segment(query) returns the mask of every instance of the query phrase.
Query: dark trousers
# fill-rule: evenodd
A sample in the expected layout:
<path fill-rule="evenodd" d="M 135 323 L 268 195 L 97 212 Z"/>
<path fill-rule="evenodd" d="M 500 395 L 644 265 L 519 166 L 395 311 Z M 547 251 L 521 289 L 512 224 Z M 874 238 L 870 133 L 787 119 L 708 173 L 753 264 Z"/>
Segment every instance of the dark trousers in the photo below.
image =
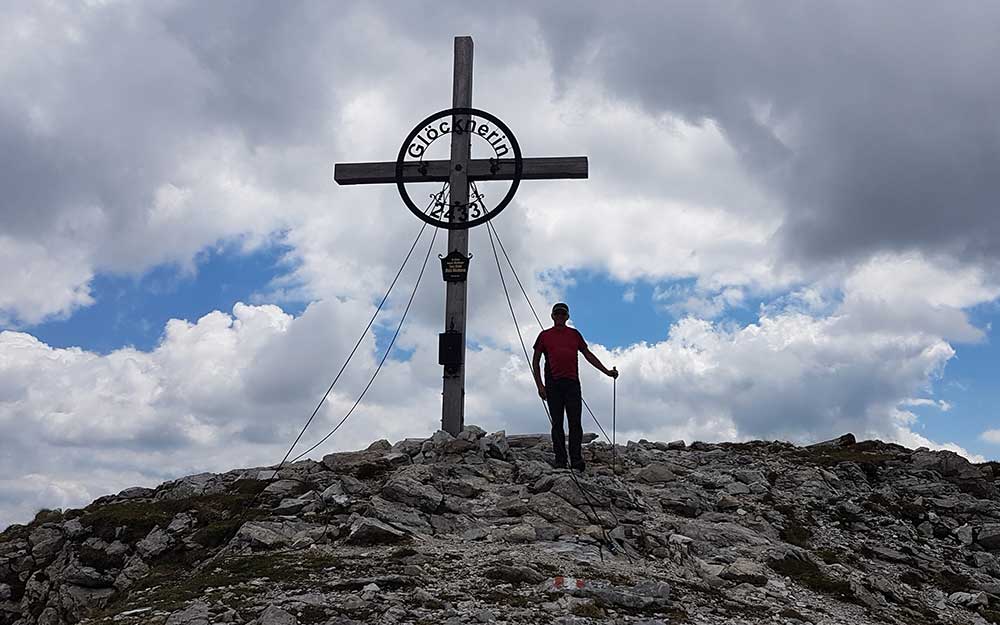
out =
<path fill-rule="evenodd" d="M 564 411 L 567 417 L 569 430 L 569 458 L 571 464 L 582 464 L 582 438 L 583 434 L 581 421 L 582 401 L 580 381 L 571 379 L 555 378 L 547 381 L 545 386 L 548 405 L 552 421 L 552 428 L 551 433 L 556 462 L 566 463 L 566 444 L 563 423 Z"/>

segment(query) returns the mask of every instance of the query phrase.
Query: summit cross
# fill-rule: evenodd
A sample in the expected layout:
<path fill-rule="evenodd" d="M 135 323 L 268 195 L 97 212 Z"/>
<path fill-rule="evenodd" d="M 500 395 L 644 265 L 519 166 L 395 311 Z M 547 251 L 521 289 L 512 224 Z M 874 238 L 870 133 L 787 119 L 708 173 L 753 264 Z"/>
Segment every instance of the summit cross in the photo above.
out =
<path fill-rule="evenodd" d="M 397 162 L 336 163 L 334 170 L 334 180 L 341 185 L 376 184 L 396 184 L 402 191 L 404 183 L 435 182 L 448 182 L 449 196 L 447 218 L 449 257 L 458 256 L 468 262 L 469 209 L 475 206 L 478 197 L 470 203 L 470 185 L 478 181 L 512 180 L 514 185 L 507 197 L 508 202 L 519 180 L 566 179 L 588 178 L 588 157 L 521 158 L 517 147 L 515 159 L 492 159 L 471 159 L 472 116 L 479 113 L 457 111 L 450 116 L 451 140 L 449 160 L 433 160 L 403 163 L 403 149 Z M 445 331 L 441 336 L 439 361 L 444 367 L 442 413 L 442 429 L 457 437 L 464 426 L 464 419 L 467 283 L 464 273 L 458 279 L 446 277 Z M 473 39 L 467 36 L 454 39 L 453 109 L 472 109 Z M 407 195 L 405 201 L 413 207 Z"/>

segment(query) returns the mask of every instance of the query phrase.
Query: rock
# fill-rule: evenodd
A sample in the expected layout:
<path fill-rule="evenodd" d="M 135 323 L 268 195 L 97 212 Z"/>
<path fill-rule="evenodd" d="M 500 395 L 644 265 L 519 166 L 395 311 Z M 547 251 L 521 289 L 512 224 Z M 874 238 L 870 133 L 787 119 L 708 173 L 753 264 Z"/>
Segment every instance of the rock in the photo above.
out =
<path fill-rule="evenodd" d="M 119 499 L 131 500 L 151 498 L 155 495 L 155 491 L 153 489 L 141 487 L 132 487 L 124 489 L 115 496 Z"/>
<path fill-rule="evenodd" d="M 510 447 L 504 430 L 503 430 L 484 436 L 479 442 L 480 447 L 484 453 L 491 457 L 499 459 L 505 459 L 509 457 Z"/>
<path fill-rule="evenodd" d="M 192 603 L 182 610 L 176 611 L 170 614 L 166 621 L 166 625 L 210 625 L 210 621 L 209 605 L 203 601 L 198 600 Z"/>
<path fill-rule="evenodd" d="M 28 537 L 28 541 L 31 546 L 31 555 L 37 561 L 46 562 L 56 555 L 62 547 L 65 541 L 64 534 L 60 528 L 49 524 L 46 524 L 33 530 Z"/>
<path fill-rule="evenodd" d="M 666 446 L 668 450 L 685 449 L 686 445 L 684 440 L 675 440 L 667 443 Z"/>
<path fill-rule="evenodd" d="M 78 561 L 74 561 L 65 569 L 63 579 L 64 583 L 71 584 L 87 588 L 105 588 L 112 587 L 114 583 L 114 577 L 97 571 L 95 568 L 81 565 Z"/>
<path fill-rule="evenodd" d="M 156 527 L 151 530 L 147 536 L 136 544 L 136 549 L 142 558 L 147 560 L 155 557 L 163 553 L 172 547 L 175 543 L 174 538 L 161 528 Z"/>
<path fill-rule="evenodd" d="M 146 576 L 149 572 L 149 568 L 138 555 L 130 558 L 115 580 L 114 587 L 120 591 L 126 590 L 135 584 L 135 582 Z"/>
<path fill-rule="evenodd" d="M 176 515 L 166 529 L 166 531 L 172 534 L 184 533 L 196 524 L 196 520 L 191 515 L 182 512 Z"/>
<path fill-rule="evenodd" d="M 837 448 L 851 446 L 856 444 L 855 436 L 850 432 L 839 437 L 832 439 L 808 445 L 807 448 L 812 449 Z"/>
<path fill-rule="evenodd" d="M 650 484 L 657 484 L 674 481 L 678 478 L 665 464 L 658 462 L 653 462 L 635 472 L 636 478 L 643 482 Z"/>
<path fill-rule="evenodd" d="M 565 524 L 575 527 L 583 527 L 590 524 L 587 515 L 558 496 L 550 492 L 534 494 L 529 500 L 528 504 L 529 508 L 542 517 L 551 522 Z"/>
<path fill-rule="evenodd" d="M 326 455 L 322 460 L 322 465 L 340 476 L 348 475 L 358 479 L 371 479 L 383 475 L 392 469 L 392 463 L 386 458 L 386 454 L 381 451 L 366 451 L 356 452 L 339 452 Z"/>
<path fill-rule="evenodd" d="M 280 498 L 284 498 L 291 495 L 300 489 L 300 482 L 293 480 L 281 479 L 271 483 L 262 491 L 262 495 L 266 497 Z"/>
<path fill-rule="evenodd" d="M 537 537 L 535 528 L 529 525 L 522 524 L 516 526 L 502 533 L 503 540 L 512 543 L 528 543 L 535 542 Z"/>
<path fill-rule="evenodd" d="M 265 609 L 256 620 L 256 625 L 298 625 L 298 619 L 290 613 L 279 607 L 272 604 Z"/>
<path fill-rule="evenodd" d="M 89 611 L 102 608 L 108 603 L 116 591 L 112 588 L 102 588 L 96 589 L 77 586 L 69 584 L 62 584 L 58 590 L 58 602 L 63 611 L 77 620 Z"/>
<path fill-rule="evenodd" d="M 5 602 L 10 600 L 13 596 L 13 591 L 12 587 L 8 584 L 4 583 L 0 583 L 0 602 Z"/>
<path fill-rule="evenodd" d="M 985 524 L 979 527 L 976 533 L 976 543 L 988 551 L 1000 551 L 1000 523 L 993 523 L 989 524 Z"/>
<path fill-rule="evenodd" d="M 960 543 L 966 546 L 973 544 L 974 540 L 974 532 L 972 526 L 968 524 L 965 524 L 952 530 L 952 534 L 958 539 Z"/>
<path fill-rule="evenodd" d="M 411 477 L 397 473 L 386 484 L 382 489 L 381 494 L 385 499 L 411 505 L 425 512 L 432 513 L 438 510 L 443 500 L 443 494 L 432 485 L 422 483 Z"/>
<path fill-rule="evenodd" d="M 671 587 L 668 583 L 657 581 L 645 581 L 635 586 L 633 591 L 637 594 L 658 599 L 666 600 L 670 598 Z"/>
<path fill-rule="evenodd" d="M 486 569 L 483 573 L 487 578 L 514 584 L 526 583 L 531 584 L 536 584 L 543 581 L 547 578 L 536 570 L 527 566 L 498 565 Z"/>
<path fill-rule="evenodd" d="M 726 566 L 719 575 L 723 579 L 739 583 L 747 583 L 757 586 L 765 586 L 768 580 L 767 570 L 764 565 L 755 561 L 744 558 L 738 558 L 732 563 Z"/>
<path fill-rule="evenodd" d="M 989 605 L 989 600 L 985 592 L 974 593 L 964 592 L 954 592 L 948 596 L 948 602 L 970 608 L 974 608 L 980 605 L 984 607 Z"/>
<path fill-rule="evenodd" d="M 355 545 L 365 545 L 394 544 L 408 540 L 408 534 L 375 519 L 361 517 L 353 524 L 345 543 Z"/>
<path fill-rule="evenodd" d="M 73 519 L 66 522 L 62 525 L 62 531 L 67 537 L 73 540 L 78 539 L 84 536 L 88 533 L 88 530 L 84 527 L 79 519 Z"/>
<path fill-rule="evenodd" d="M 293 544 L 302 534 L 311 529 L 319 529 L 304 523 L 287 521 L 251 521 L 243 524 L 239 529 L 230 544 L 234 546 L 248 546 L 253 549 L 272 549 Z"/>
<path fill-rule="evenodd" d="M 474 442 L 486 435 L 486 431 L 475 425 L 466 425 L 458 436 Z"/>
<path fill-rule="evenodd" d="M 416 510 L 408 506 L 390 502 L 380 497 L 376 496 L 371 498 L 366 514 L 398 528 L 417 533 L 432 533 L 432 528 L 428 520 Z"/>
<path fill-rule="evenodd" d="M 386 453 L 392 449 L 392 445 L 389 441 L 384 439 L 381 439 L 372 443 L 367 447 L 366 451 L 370 451 Z"/>
<path fill-rule="evenodd" d="M 522 434 L 506 436 L 507 442 L 510 448 L 516 448 L 521 449 L 526 448 L 535 447 L 544 443 L 551 443 L 551 436 L 548 434 Z"/>

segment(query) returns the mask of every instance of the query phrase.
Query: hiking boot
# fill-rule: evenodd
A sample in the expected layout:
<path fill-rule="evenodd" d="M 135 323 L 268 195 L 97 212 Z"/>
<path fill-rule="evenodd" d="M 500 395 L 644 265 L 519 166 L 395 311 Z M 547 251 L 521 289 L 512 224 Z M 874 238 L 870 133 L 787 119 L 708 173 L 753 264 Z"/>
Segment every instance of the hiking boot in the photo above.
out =
<path fill-rule="evenodd" d="M 582 460 L 578 462 L 572 462 L 572 469 L 582 474 L 585 470 L 585 464 Z"/>
<path fill-rule="evenodd" d="M 553 461 L 550 464 L 553 468 L 558 469 L 563 469 L 567 468 L 567 461 L 564 459 L 558 459 L 558 458 Z"/>

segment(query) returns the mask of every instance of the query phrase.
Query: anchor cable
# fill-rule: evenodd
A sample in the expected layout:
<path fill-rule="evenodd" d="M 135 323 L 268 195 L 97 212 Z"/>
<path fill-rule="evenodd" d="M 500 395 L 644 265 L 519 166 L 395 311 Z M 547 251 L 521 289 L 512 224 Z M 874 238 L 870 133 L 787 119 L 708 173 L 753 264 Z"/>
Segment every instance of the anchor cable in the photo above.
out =
<path fill-rule="evenodd" d="M 351 408 L 336 426 L 325 436 L 309 448 L 294 458 L 293 463 L 318 447 L 331 437 L 343 425 L 360 403 L 373 383 L 389 355 L 398 336 L 416 294 L 439 230 L 435 228 L 434 234 L 428 247 L 427 252 L 406 306 L 390 342 L 372 376 Z"/>
<path fill-rule="evenodd" d="M 281 468 L 303 436 L 307 429 L 326 400 L 353 357 L 388 298 L 428 224 L 424 223 L 413 242 L 400 267 L 372 316 L 365 327 L 347 358 L 324 394 L 283 458 L 278 464 L 277 470 Z"/>

